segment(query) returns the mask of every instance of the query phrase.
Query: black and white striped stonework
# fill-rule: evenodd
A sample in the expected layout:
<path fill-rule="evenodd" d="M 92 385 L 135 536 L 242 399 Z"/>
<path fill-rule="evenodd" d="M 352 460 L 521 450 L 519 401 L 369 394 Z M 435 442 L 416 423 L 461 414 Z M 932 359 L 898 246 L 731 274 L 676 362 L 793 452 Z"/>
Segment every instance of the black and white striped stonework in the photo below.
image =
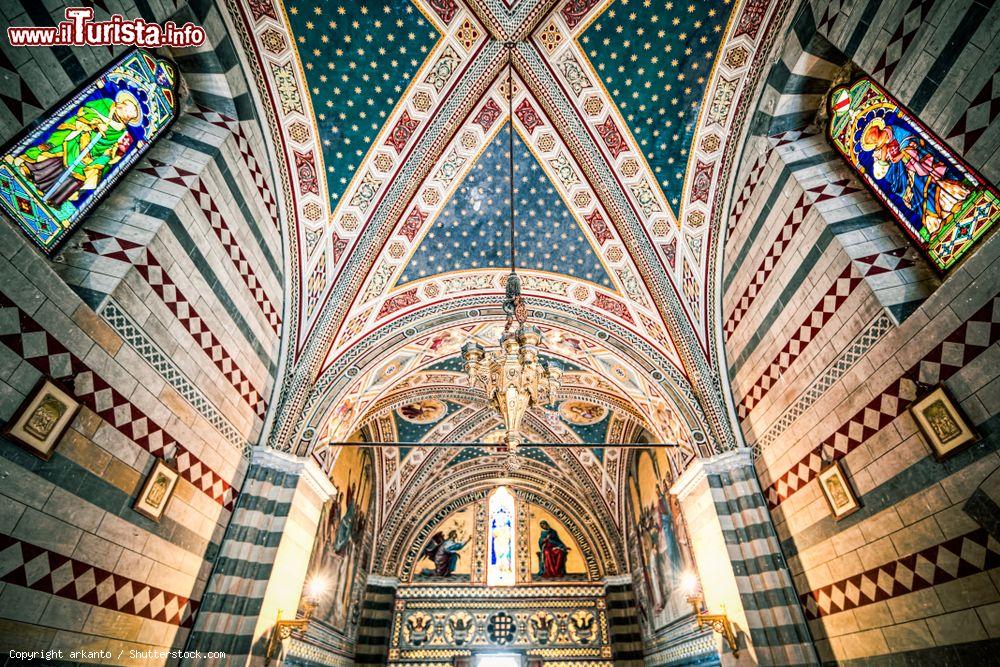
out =
<path fill-rule="evenodd" d="M 369 576 L 362 599 L 355 653 L 355 664 L 371 666 L 385 665 L 388 657 L 390 636 L 393 620 L 393 608 L 398 581 L 381 577 Z"/>
<path fill-rule="evenodd" d="M 188 645 L 191 650 L 226 652 L 233 664 L 239 664 L 253 652 L 258 653 L 260 648 L 251 646 L 279 542 L 286 527 L 299 476 L 293 473 L 266 465 L 252 464 L 250 468 L 231 521 L 225 535 Z"/>
<path fill-rule="evenodd" d="M 643 644 L 638 610 L 630 574 L 607 580 L 605 588 L 608 624 L 613 656 L 615 665 L 640 667 L 643 663 Z"/>

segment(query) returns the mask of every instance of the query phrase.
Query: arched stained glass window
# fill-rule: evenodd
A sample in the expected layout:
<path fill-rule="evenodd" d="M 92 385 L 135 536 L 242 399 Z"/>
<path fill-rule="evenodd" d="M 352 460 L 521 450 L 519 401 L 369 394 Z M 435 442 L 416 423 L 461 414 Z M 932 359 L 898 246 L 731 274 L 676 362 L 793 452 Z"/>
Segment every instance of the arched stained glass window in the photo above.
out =
<path fill-rule="evenodd" d="M 489 500 L 488 550 L 487 584 L 491 586 L 512 586 L 516 583 L 514 555 L 515 519 L 515 508 L 514 497 L 506 487 L 501 486 L 494 491 Z"/>
<path fill-rule="evenodd" d="M 950 268 L 1000 219 L 1000 197 L 996 189 L 937 138 L 914 116 L 869 77 L 863 77 L 851 84 L 835 88 L 829 96 L 830 116 L 828 131 L 832 143 L 915 242 L 941 271 Z"/>
<path fill-rule="evenodd" d="M 92 81 L 7 145 L 0 153 L 0 208 L 19 225 L 28 238 L 47 254 L 52 254 L 69 234 L 163 133 L 177 115 L 177 71 L 173 64 L 144 50 L 135 50 L 121 57 Z"/>

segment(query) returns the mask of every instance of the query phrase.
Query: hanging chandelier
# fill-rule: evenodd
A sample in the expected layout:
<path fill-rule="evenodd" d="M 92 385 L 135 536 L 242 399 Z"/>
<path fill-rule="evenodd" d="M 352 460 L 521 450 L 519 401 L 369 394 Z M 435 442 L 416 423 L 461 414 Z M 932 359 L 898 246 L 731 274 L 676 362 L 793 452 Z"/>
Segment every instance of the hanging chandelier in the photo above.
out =
<path fill-rule="evenodd" d="M 527 323 L 528 312 L 521 295 L 521 283 L 516 271 L 516 240 L 513 150 L 513 116 L 512 43 L 508 47 L 511 56 L 508 72 L 509 134 L 510 238 L 510 273 L 507 278 L 503 310 L 506 315 L 506 325 L 499 341 L 499 350 L 486 351 L 478 342 L 471 340 L 463 346 L 462 352 L 470 385 L 485 388 L 488 403 L 502 416 L 505 428 L 502 442 L 507 449 L 511 466 L 516 468 L 513 453 L 523 439 L 521 429 L 524 416 L 530 408 L 552 403 L 561 384 L 562 368 L 556 363 L 539 360 L 539 351 L 542 335 L 538 328 Z"/>

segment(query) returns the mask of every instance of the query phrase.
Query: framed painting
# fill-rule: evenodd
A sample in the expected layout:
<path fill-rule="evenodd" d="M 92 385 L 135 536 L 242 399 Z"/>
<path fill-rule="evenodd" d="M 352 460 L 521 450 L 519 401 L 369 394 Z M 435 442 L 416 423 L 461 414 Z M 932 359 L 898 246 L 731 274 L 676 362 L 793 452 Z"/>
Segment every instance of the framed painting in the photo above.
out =
<path fill-rule="evenodd" d="M 916 422 L 937 459 L 942 460 L 973 443 L 979 438 L 942 386 L 938 387 L 926 396 L 912 404 L 909 409 Z"/>
<path fill-rule="evenodd" d="M 177 70 L 174 63 L 138 48 L 117 59 L 94 79 L 50 110 L 0 150 L 0 208 L 42 252 L 51 256 L 71 232 L 165 131 L 177 116 Z"/>
<path fill-rule="evenodd" d="M 823 495 L 830 507 L 835 520 L 839 520 L 857 511 L 861 507 L 860 503 L 844 473 L 839 461 L 834 461 L 820 471 L 818 478 Z"/>
<path fill-rule="evenodd" d="M 848 85 L 836 87 L 829 95 L 829 139 L 842 156 L 903 229 L 924 252 L 939 271 L 947 271 L 995 226 L 1000 217 L 1000 193 L 894 98 L 869 77 L 862 77 Z"/>
<path fill-rule="evenodd" d="M 5 434 L 32 453 L 46 460 L 50 458 L 58 442 L 81 406 L 74 397 L 64 391 L 47 378 L 43 378 L 6 427 Z"/>
<path fill-rule="evenodd" d="M 179 479 L 179 474 L 176 469 L 161 459 L 156 459 L 153 467 L 142 486 L 141 490 L 133 506 L 135 511 L 156 522 L 160 521 Z"/>

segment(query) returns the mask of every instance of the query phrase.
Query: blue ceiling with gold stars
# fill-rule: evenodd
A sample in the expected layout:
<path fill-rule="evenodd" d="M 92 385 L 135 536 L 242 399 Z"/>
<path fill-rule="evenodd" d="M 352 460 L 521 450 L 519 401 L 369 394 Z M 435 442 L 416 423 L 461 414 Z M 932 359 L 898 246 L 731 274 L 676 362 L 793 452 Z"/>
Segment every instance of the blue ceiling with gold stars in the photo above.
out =
<path fill-rule="evenodd" d="M 345 1 L 337 4 L 318 1 L 287 0 L 286 5 L 288 16 L 304 67 L 323 150 L 330 196 L 334 207 L 343 194 L 368 150 L 402 94 L 439 37 L 438 32 L 410 0 L 386 0 L 382 2 Z"/>
<path fill-rule="evenodd" d="M 580 43 L 630 128 L 674 211 L 679 209 L 691 144 L 705 91 L 732 8 L 732 0 L 689 0 L 684 2 L 640 0 L 616 0 L 579 36 Z"/>
<path fill-rule="evenodd" d="M 443 210 L 404 269 L 398 284 L 449 271 L 509 266 L 509 231 L 508 136 L 505 128 L 495 136 Z M 543 170 L 519 136 L 514 134 L 514 157 L 517 201 L 517 267 L 551 271 L 581 278 L 613 290 L 610 278 L 584 234 Z"/>

